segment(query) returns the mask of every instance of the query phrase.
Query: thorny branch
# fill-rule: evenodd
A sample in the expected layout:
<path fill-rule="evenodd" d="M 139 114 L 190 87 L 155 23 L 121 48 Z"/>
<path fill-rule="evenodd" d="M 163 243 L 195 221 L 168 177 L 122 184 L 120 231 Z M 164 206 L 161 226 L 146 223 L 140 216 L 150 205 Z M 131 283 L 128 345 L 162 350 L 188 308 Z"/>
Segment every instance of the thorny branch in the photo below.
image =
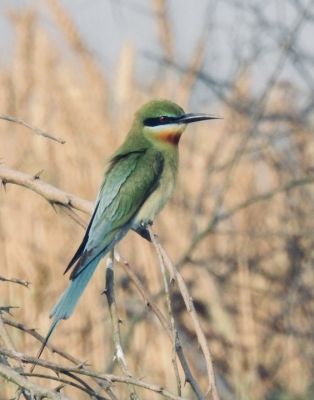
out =
<path fill-rule="evenodd" d="M 35 329 L 29 328 L 23 324 L 8 318 L 2 317 L 3 323 L 6 325 L 10 326 L 19 330 L 33 337 L 37 340 L 42 343 L 45 341 L 45 337 L 39 334 Z M 57 354 L 76 365 L 81 365 L 82 367 L 81 361 L 72 356 L 68 353 L 64 351 L 62 351 L 49 342 L 45 346 L 53 352 L 51 353 L 55 353 Z"/>
<path fill-rule="evenodd" d="M 254 25 L 261 25 L 256 29 L 255 34 L 258 33 L 258 37 L 254 45 L 254 39 L 251 40 L 252 49 L 249 60 L 241 60 L 241 54 L 238 59 L 234 58 L 231 66 L 233 71 L 244 65 L 250 68 L 247 75 L 249 85 L 253 84 L 252 89 L 256 89 L 255 82 L 249 80 L 252 78 L 251 71 L 257 64 L 263 65 L 263 57 L 272 57 L 269 67 L 272 65 L 275 79 L 265 88 L 266 95 L 280 88 L 282 78 L 285 79 L 285 74 L 280 74 L 284 62 L 277 68 L 276 62 L 273 64 L 274 46 L 278 56 L 279 50 L 284 57 L 290 58 L 290 64 L 288 67 L 293 69 L 307 89 L 302 89 L 302 100 L 291 101 L 291 107 L 286 107 L 284 111 L 267 110 L 265 114 L 256 115 L 259 124 L 255 130 L 254 121 L 251 119 L 259 108 L 263 112 L 259 98 L 254 98 L 254 95 L 250 98 L 246 97 L 253 93 L 250 89 L 242 97 L 229 97 L 236 92 L 234 83 L 238 83 L 231 76 L 223 81 L 219 78 L 219 74 L 210 74 L 215 68 L 209 67 L 206 60 L 211 55 L 207 53 L 215 50 L 212 45 L 209 49 L 205 40 L 204 63 L 201 55 L 200 62 L 190 62 L 190 68 L 182 68 L 182 65 L 175 64 L 169 55 L 167 55 L 167 63 L 191 80 L 189 84 L 181 79 L 179 93 L 175 95 L 179 103 L 182 101 L 185 103 L 195 93 L 192 84 L 199 81 L 210 89 L 207 92 L 214 92 L 217 98 L 222 100 L 223 106 L 227 106 L 227 110 L 231 110 L 235 119 L 232 119 L 233 125 L 225 128 L 229 135 L 235 133 L 232 138 L 236 140 L 237 151 L 223 155 L 226 138 L 221 134 L 221 145 L 219 149 L 214 148 L 211 151 L 214 156 L 206 160 L 206 174 L 202 183 L 204 190 L 200 195 L 199 208 L 195 208 L 194 228 L 195 227 L 195 235 L 192 236 L 192 243 L 188 243 L 182 257 L 178 257 L 180 261 L 175 265 L 182 266 L 184 262 L 189 261 L 199 270 L 197 273 L 208 273 L 208 281 L 214 276 L 214 283 L 219 289 L 226 288 L 227 290 L 221 290 L 218 301 L 223 305 L 234 296 L 234 277 L 236 278 L 237 262 L 243 260 L 243 254 L 240 254 L 238 258 L 236 252 L 229 251 L 227 256 L 219 250 L 219 245 L 223 240 L 217 245 L 217 237 L 208 239 L 208 247 L 212 246 L 213 252 L 204 255 L 201 245 L 205 238 L 209 238 L 212 233 L 216 233 L 226 220 L 229 234 L 232 235 L 229 242 L 234 243 L 238 249 L 246 239 L 252 245 L 252 237 L 259 237 L 264 235 L 263 249 L 261 245 L 259 250 L 257 240 L 253 245 L 254 251 L 244 249 L 247 254 L 247 267 L 251 279 L 248 285 L 241 281 L 235 284 L 241 290 L 242 285 L 258 293 L 259 296 L 263 292 L 264 299 L 267 299 L 271 305 L 266 312 L 265 307 L 256 307 L 254 319 L 257 323 L 262 323 L 261 330 L 268 332 L 261 334 L 258 330 L 258 346 L 246 347 L 246 339 L 250 337 L 238 336 L 241 341 L 234 343 L 233 350 L 227 351 L 233 360 L 230 363 L 231 369 L 235 370 L 237 368 L 237 363 L 243 365 L 243 367 L 238 368 L 241 377 L 241 383 L 228 372 L 226 378 L 231 378 L 229 382 L 235 388 L 243 383 L 246 374 L 247 364 L 244 356 L 238 357 L 239 349 L 244 349 L 253 354 L 256 351 L 258 357 L 251 366 L 256 367 L 249 370 L 261 372 L 263 376 L 262 382 L 255 378 L 252 383 L 254 387 L 256 382 L 256 391 L 259 392 L 263 386 L 264 393 L 267 398 L 274 385 L 276 386 L 284 381 L 278 380 L 276 372 L 280 371 L 280 375 L 286 375 L 288 381 L 291 378 L 291 382 L 298 371 L 298 368 L 289 368 L 288 372 L 282 371 L 288 362 L 279 363 L 278 358 L 274 357 L 276 366 L 274 370 L 272 361 L 260 364 L 260 361 L 266 359 L 257 352 L 263 352 L 266 347 L 271 354 L 274 346 L 265 346 L 265 341 L 268 344 L 277 337 L 272 332 L 289 335 L 289 343 L 292 345 L 283 350 L 292 352 L 286 357 L 283 351 L 283 360 L 294 359 L 295 355 L 290 349 L 296 347 L 302 342 L 296 342 L 295 337 L 306 337 L 309 343 L 313 339 L 311 332 L 313 332 L 311 321 L 313 321 L 313 296 L 311 291 L 311 281 L 306 273 L 306 276 L 300 275 L 305 282 L 291 294 L 285 287 L 294 286 L 295 271 L 306 271 L 305 264 L 312 265 L 311 252 L 307 250 L 313 248 L 311 241 L 313 231 L 311 221 L 312 209 L 309 204 L 313 204 L 313 192 L 309 185 L 313 183 L 311 177 L 304 176 L 306 181 L 310 180 L 305 184 L 302 177 L 314 170 L 305 167 L 311 167 L 312 151 L 307 152 L 310 156 L 308 161 L 304 162 L 304 168 L 294 171 L 289 178 L 286 168 L 294 168 L 293 162 L 279 163 L 272 170 L 273 177 L 275 176 L 273 189 L 265 193 L 252 194 L 256 185 L 251 186 L 243 200 L 232 200 L 232 187 L 230 191 L 228 189 L 228 176 L 223 176 L 224 172 L 238 166 L 241 168 L 241 159 L 246 161 L 251 157 L 251 152 L 256 152 L 252 158 L 254 161 L 249 164 L 255 168 L 255 161 L 265 156 L 262 153 L 268 145 L 268 151 L 276 151 L 276 146 L 279 136 L 282 136 L 283 140 L 290 143 L 289 148 L 293 156 L 298 152 L 294 149 L 291 151 L 293 143 L 297 145 L 297 140 L 300 146 L 311 148 L 311 135 L 308 135 L 308 130 L 312 130 L 313 99 L 313 57 L 309 49 L 304 49 L 302 45 L 304 36 L 298 38 L 293 31 L 295 26 L 292 20 L 288 18 L 282 18 L 282 13 L 284 10 L 279 10 L 280 18 L 274 23 L 275 14 L 269 20 L 262 6 L 257 6 L 252 2 L 229 0 L 224 2 L 234 7 L 238 13 L 240 8 L 251 10 L 249 17 L 256 15 Z M 270 224 L 259 224 L 262 218 L 256 215 L 252 224 L 247 224 L 239 228 L 238 220 L 233 217 L 240 214 L 238 219 L 255 214 L 255 211 L 263 209 L 261 205 L 251 209 L 249 207 L 254 204 L 265 204 L 265 212 L 268 206 L 263 202 L 274 197 L 277 193 L 283 193 L 281 197 L 284 200 L 280 202 L 280 212 L 283 212 L 289 224 L 281 225 L 280 229 Z M 156 297 L 146 291 L 145 287 L 137 277 L 129 264 L 123 261 L 122 265 L 131 277 L 131 280 L 147 304 L 147 309 L 140 314 L 140 317 L 136 314 L 135 318 L 143 318 L 151 309 L 158 317 L 167 334 L 171 340 L 171 331 L 166 313 L 163 315 L 156 304 Z M 296 246 L 295 254 L 307 253 L 307 256 L 300 256 L 300 260 L 293 261 L 294 254 L 291 255 L 291 266 L 287 263 L 288 272 L 286 274 L 277 275 L 276 268 L 267 270 L 266 264 L 271 264 L 271 267 L 278 265 L 273 254 L 290 246 L 290 242 Z M 291 12 L 291 15 L 300 15 L 303 19 L 304 5 L 309 3 L 307 1 L 291 0 L 285 3 Z M 67 200 L 62 204 L 54 201 L 53 198 L 50 204 L 68 214 L 83 226 L 85 221 L 80 220 L 71 206 L 66 203 Z M 237 303 L 237 297 L 234 298 L 235 302 L 232 304 L 232 313 L 227 308 L 226 313 L 232 324 L 237 322 L 237 313 L 240 311 Z M 222 179 L 227 178 L 220 192 L 215 187 L 215 178 L 220 170 Z M 214 341 L 220 326 L 212 324 L 206 333 Z M 268 286 L 262 290 L 260 287 L 256 288 L 257 282 L 260 284 L 260 278 L 265 279 L 269 283 L 277 285 L 278 289 Z M 297 322 L 293 321 L 294 310 L 305 318 L 302 319 L 304 321 L 306 317 L 306 323 L 299 327 Z M 236 129 L 236 132 L 233 129 L 238 120 L 245 119 L 245 129 L 240 132 Z M 287 210 L 289 201 L 296 200 L 298 203 L 291 215 Z M 309 372 L 308 365 L 313 365 L 311 355 L 306 354 L 301 362 L 306 358 L 305 369 Z M 208 305 L 210 318 L 214 318 L 215 304 L 211 302 Z M 306 17 L 302 23 L 313 21 L 313 12 L 306 12 Z M 213 8 L 219 1 L 210 2 L 210 12 L 207 13 L 215 19 Z M 280 124 L 289 124 L 289 129 L 278 134 Z M 211 207 L 211 213 L 209 217 L 208 204 L 212 204 L 212 199 L 217 197 L 216 207 Z M 307 151 L 301 151 L 297 155 L 301 160 L 297 162 L 299 168 L 303 157 L 301 156 L 306 155 Z M 292 85 L 293 89 L 300 90 L 299 84 L 295 85 L 295 81 L 289 79 L 288 83 Z M 35 336 L 37 332 L 24 326 L 26 333 Z M 264 142 L 264 148 L 258 141 L 263 137 L 274 142 Z M 289 46 L 290 32 L 299 40 L 293 40 Z M 306 140 L 299 140 L 303 130 L 307 130 L 305 134 Z M 199 228 L 200 216 L 207 225 Z M 250 141 L 246 145 L 245 141 L 247 132 L 251 135 Z M 213 32 L 208 23 L 205 25 L 211 37 Z M 307 190 L 300 188 L 292 192 L 292 189 L 307 184 Z M 281 308 L 280 305 L 277 307 L 277 300 L 288 305 Z M 276 243 L 277 232 L 281 235 L 280 244 Z M 272 99 L 266 99 L 267 107 L 272 106 Z M 234 339 L 233 334 L 226 334 L 226 338 L 231 338 L 231 344 Z M 269 134 L 268 128 L 263 128 L 271 122 L 271 134 Z M 187 201 L 182 201 L 179 206 L 186 207 L 188 205 Z M 239 241 L 239 235 L 245 235 L 244 241 L 242 237 L 240 245 L 236 242 Z M 219 262 L 223 262 L 224 271 L 218 270 L 220 265 Z M 1 308 L 5 312 L 10 311 L 10 306 Z M 272 42 L 270 50 L 266 49 L 268 41 Z M 186 326 L 182 327 L 182 334 L 186 334 Z M 107 395 L 112 399 L 117 399 L 112 393 Z M 302 192 L 306 192 L 308 199 L 302 197 Z M 229 175 L 229 180 L 234 182 L 234 176 Z M 257 280 L 252 276 L 257 270 Z M 221 357 L 222 361 L 229 362 L 225 357 Z M 267 73 L 258 80 L 261 82 Z M 272 257 L 272 262 L 268 263 L 267 260 Z M 212 332 L 211 327 L 215 327 L 215 333 Z M 150 91 L 149 96 L 154 95 L 153 91 Z M 282 181 L 287 183 L 287 190 Z M 6 325 L 6 318 L 3 317 L 4 324 Z M 281 341 L 283 348 L 285 347 L 284 341 Z M 269 205 L 272 212 L 273 208 L 272 204 Z M 299 218 L 294 216 L 300 212 Z M 30 178 L 38 179 L 37 175 Z M 195 249 L 201 249 L 198 254 Z M 266 136 L 263 135 L 265 131 L 268 131 Z M 206 204 L 206 200 L 210 198 L 210 201 Z M 178 328 L 181 321 L 178 319 Z M 16 325 L 13 328 L 21 329 Z M 165 82 L 166 87 L 170 81 Z M 308 92 L 308 97 L 303 95 Z M 68 379 L 63 379 L 60 384 Z M 255 54 L 257 56 L 255 60 L 253 58 Z M 289 251 L 286 252 L 289 259 Z M 212 300 L 215 297 L 210 294 Z M 4 179 L 3 184 L 8 182 Z M 90 209 L 92 208 L 92 203 L 90 203 Z M 270 212 L 272 218 L 275 216 Z M 265 42 L 261 37 L 266 38 Z M 172 93 L 166 90 L 165 93 Z M 219 358 L 219 351 L 216 353 Z M 260 47 L 265 46 L 265 50 Z M 284 292 L 281 292 L 283 286 Z M 272 306 L 276 302 L 275 307 Z"/>
<path fill-rule="evenodd" d="M 31 357 L 19 352 L 11 351 L 6 349 L 0 348 L 0 355 L 27 363 L 31 364 L 35 364 L 45 368 L 56 372 L 60 374 L 74 374 L 81 375 L 87 377 L 95 378 L 100 381 L 102 381 L 105 387 L 110 386 L 116 382 L 133 385 L 155 392 L 164 396 L 165 398 L 173 400 L 183 400 L 183 398 L 175 395 L 163 388 L 163 387 L 145 382 L 143 380 L 131 377 L 122 376 L 110 374 L 98 373 L 92 370 L 85 368 L 75 367 L 71 367 L 54 363 Z M 6 377 L 6 374 L 2 371 L 2 376 Z"/>
<path fill-rule="evenodd" d="M 10 183 L 19 185 L 27 188 L 39 194 L 51 203 L 59 205 L 70 210 L 76 209 L 87 213 L 92 210 L 92 203 L 62 191 L 32 176 L 7 168 L 0 166 L 0 178 L 4 184 Z M 314 183 L 314 177 L 305 177 L 298 179 L 294 179 L 266 193 L 257 195 L 240 204 L 218 216 L 213 217 L 213 221 L 204 231 L 200 233 L 192 243 L 188 253 L 195 248 L 198 244 L 206 235 L 211 233 L 216 226 L 222 221 L 232 217 L 236 213 L 251 205 L 265 200 L 271 198 L 280 192 L 290 190 L 296 187 Z M 207 366 L 210 372 L 211 358 L 208 351 L 206 340 L 200 327 L 192 300 L 186 291 L 186 286 L 181 276 L 169 260 L 164 263 L 169 271 L 171 277 L 175 277 L 186 305 L 187 310 L 191 313 L 196 333 L 207 362 Z M 149 296 L 132 273 L 126 262 L 123 262 L 126 271 L 144 298 L 147 303 L 165 328 L 171 339 L 172 337 L 172 332 L 168 323 L 162 315 L 157 306 L 155 306 Z M 192 377 L 187 376 L 188 366 L 181 347 L 177 345 L 177 353 L 186 375 L 186 378 L 189 382 L 194 381 Z M 212 372 L 209 373 L 211 383 L 215 380 Z M 163 260 L 167 260 L 167 257 L 162 249 Z M 178 265 L 189 256 L 186 254 L 181 260 Z M 211 385 L 213 396 L 215 395 L 215 390 Z"/>
<path fill-rule="evenodd" d="M 0 345 L 3 346 L 12 351 L 15 351 L 15 349 L 13 341 L 8 332 L 5 326 L 3 319 L 3 312 L 0 307 Z M 19 360 L 14 360 L 14 361 L 13 365 L 10 365 L 7 360 L 8 359 L 4 359 L 5 363 L 6 366 L 12 368 L 17 369 L 22 372 L 24 372 L 24 368 L 22 362 Z M 26 400 L 32 400 L 31 396 L 28 392 L 24 390 L 25 388 L 24 386 L 20 386 L 20 391 L 24 396 Z M 0 362 L 2 361 L 0 357 Z"/>
<path fill-rule="evenodd" d="M 1 178 L 4 183 L 14 183 L 28 188 L 38 193 L 45 198 L 51 203 L 61 205 L 68 208 L 77 206 L 83 204 L 82 208 L 85 212 L 87 202 L 78 198 L 75 198 L 74 203 L 67 200 L 70 198 L 74 198 L 74 196 L 65 193 L 41 181 L 39 185 L 38 179 L 25 174 L 22 178 L 19 173 L 15 174 L 16 171 L 6 169 L 2 167 L 0 174 Z M 144 387 L 162 394 L 164 397 L 172 399 L 181 399 L 181 396 L 175 396 L 161 387 L 157 387 L 147 384 L 140 383 L 130 375 L 124 364 L 123 368 L 126 378 L 125 383 L 132 386 Z M 183 354 L 183 350 L 181 344 L 176 342 L 176 349 L 183 368 L 186 372 L 187 381 L 194 382 L 185 358 Z M 34 337 L 42 342 L 43 337 L 33 330 L 28 328 L 21 324 L 15 323 L 6 319 L 5 323 L 22 330 L 30 334 Z M 66 353 L 59 350 L 54 346 L 48 344 L 48 347 L 52 348 L 53 351 L 61 355 L 71 361 L 77 363 L 76 359 Z M 166 321 L 165 317 L 160 317 L 161 314 L 158 310 L 157 306 L 151 302 L 151 308 L 156 311 L 157 314 L 167 327 L 168 332 L 171 338 L 171 331 L 169 326 Z M 112 306 L 112 295 L 113 281 L 110 285 L 111 279 L 109 276 L 107 290 L 107 297 L 109 294 L 109 301 Z M 69 368 L 56 368 L 54 369 L 67 374 L 74 372 Z M 117 327 L 119 323 L 117 315 L 111 318 L 117 323 L 113 325 Z M 0 352 L 7 357 L 10 357 L 9 353 L 5 353 L 5 349 L 1 349 Z M 31 358 L 22 357 L 23 362 L 31 361 Z M 117 355 L 121 355 L 122 349 L 120 340 L 120 347 L 121 351 L 116 351 Z M 22 359 L 17 356 L 13 348 L 11 351 L 15 354 L 15 359 Z M 133 398 L 137 399 L 135 392 L 132 392 Z M 82 363 L 80 370 L 86 370 Z M 98 378 L 98 377 L 91 374 L 87 376 Z M 122 382 L 119 377 L 114 380 Z M 49 365 L 44 363 L 44 364 L 39 363 L 40 366 Z M 148 298 L 148 296 L 144 294 L 144 297 Z M 113 336 L 117 339 L 117 334 Z M 57 195 L 58 201 L 55 200 Z M 194 386 L 198 386 L 196 382 Z M 110 267 L 108 270 L 110 274 Z M 96 394 L 93 395 L 97 398 Z M 4 280 L 8 280 L 5 277 Z M 111 398 L 115 398 L 112 395 Z M 202 399 L 203 397 L 197 397 Z M 145 291 L 142 287 L 143 292 Z M 60 382 L 62 381 L 60 377 Z"/>
<path fill-rule="evenodd" d="M 31 175 L 0 165 L 0 179 L 3 185 L 12 184 L 22 186 L 35 192 L 48 201 L 52 205 L 60 206 L 71 211 L 77 210 L 89 214 L 92 212 L 93 206 L 92 202 L 63 191 L 48 183 Z M 314 183 L 314 177 L 309 175 L 287 181 L 287 182 L 264 193 L 261 193 L 251 197 L 235 206 L 220 213 L 214 213 L 206 228 L 197 234 L 186 251 L 176 266 L 180 266 L 188 259 L 188 255 L 207 235 L 212 233 L 219 223 L 230 218 L 238 212 L 254 204 L 259 203 L 272 198 L 279 193 L 283 192 Z M 85 228 L 86 224 L 81 223 L 75 219 L 73 220 Z"/>
<path fill-rule="evenodd" d="M 86 213 L 91 213 L 93 205 L 92 202 L 82 199 L 69 193 L 67 193 L 41 180 L 39 176 L 26 174 L 0 165 L 0 179 L 4 187 L 8 184 L 13 184 L 25 187 L 40 195 L 45 199 L 53 206 L 60 206 L 66 209 L 77 210 Z"/>
<path fill-rule="evenodd" d="M 63 395 L 59 392 L 53 391 L 39 385 L 35 384 L 31 382 L 25 377 L 20 373 L 13 369 L 7 366 L 0 362 L 0 375 L 7 380 L 15 384 L 19 387 L 24 389 L 30 393 L 32 399 L 36 398 L 40 399 L 63 400 L 70 400 L 68 397 Z"/>
<path fill-rule="evenodd" d="M 61 190 L 57 189 L 52 186 L 33 178 L 30 176 L 25 174 L 27 178 L 21 179 L 19 173 L 16 174 L 17 178 L 18 179 L 14 180 L 14 171 L 10 169 L 9 174 L 7 168 L 0 167 L 0 177 L 3 181 L 3 176 L 6 180 L 9 175 L 10 177 L 10 183 L 14 183 L 19 184 L 32 190 L 38 193 L 44 197 L 51 202 L 55 202 L 55 193 L 57 193 L 59 199 L 63 199 L 63 203 L 59 201 L 57 204 L 67 205 L 66 207 L 72 206 L 73 207 L 83 204 L 84 207 L 88 206 L 88 202 L 80 199 L 69 194 L 64 194 Z M 175 339 L 176 347 L 181 364 L 185 372 L 186 380 L 191 384 L 199 399 L 202 399 L 203 397 L 197 383 L 193 377 L 190 370 L 189 371 L 188 365 L 182 350 L 182 346 L 176 337 Z M 68 201 L 69 198 L 75 198 L 75 202 Z M 170 337 L 174 337 L 170 327 Z M 39 182 L 39 188 L 39 190 L 37 186 Z M 9 183 L 8 179 L 6 183 Z M 53 196 L 50 194 L 53 193 Z"/>

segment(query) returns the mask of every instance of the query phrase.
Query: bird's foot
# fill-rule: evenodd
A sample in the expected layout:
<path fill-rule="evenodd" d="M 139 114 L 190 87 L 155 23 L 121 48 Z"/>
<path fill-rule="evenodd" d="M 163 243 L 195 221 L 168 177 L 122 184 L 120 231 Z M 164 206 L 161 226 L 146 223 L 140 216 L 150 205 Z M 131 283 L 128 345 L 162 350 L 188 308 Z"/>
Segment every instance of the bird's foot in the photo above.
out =
<path fill-rule="evenodd" d="M 147 228 L 150 226 L 152 226 L 153 222 L 152 220 L 143 220 L 135 227 L 132 229 L 136 232 L 141 236 L 146 239 L 146 240 L 151 241 L 150 236 L 150 234 Z"/>
<path fill-rule="evenodd" d="M 148 229 L 146 228 L 153 225 L 153 221 L 150 219 L 144 221 L 143 222 L 142 220 L 140 224 L 141 228 L 146 229 Z"/>

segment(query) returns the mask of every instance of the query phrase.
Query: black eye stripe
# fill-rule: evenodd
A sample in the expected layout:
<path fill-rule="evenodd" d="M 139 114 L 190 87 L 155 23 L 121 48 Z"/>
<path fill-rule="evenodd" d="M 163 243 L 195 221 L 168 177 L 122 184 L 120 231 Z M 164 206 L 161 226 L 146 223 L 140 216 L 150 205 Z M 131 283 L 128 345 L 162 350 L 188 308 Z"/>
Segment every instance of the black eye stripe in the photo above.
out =
<path fill-rule="evenodd" d="M 176 117 L 164 116 L 159 116 L 161 117 L 148 118 L 143 121 L 144 125 L 147 126 L 152 127 L 161 125 L 168 124 L 176 120 Z"/>

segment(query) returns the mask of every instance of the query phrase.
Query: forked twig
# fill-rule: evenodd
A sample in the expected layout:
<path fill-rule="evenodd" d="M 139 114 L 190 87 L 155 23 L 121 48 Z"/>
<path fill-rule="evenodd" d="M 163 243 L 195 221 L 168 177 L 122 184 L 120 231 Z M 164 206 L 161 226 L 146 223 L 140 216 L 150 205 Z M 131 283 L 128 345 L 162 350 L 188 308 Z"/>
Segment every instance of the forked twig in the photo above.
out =
<path fill-rule="evenodd" d="M 71 367 L 54 363 L 28 356 L 22 353 L 0 348 L 0 356 L 2 353 L 3 356 L 21 361 L 25 363 L 35 364 L 40 366 L 54 371 L 58 373 L 71 373 L 84 376 L 91 377 L 103 382 L 106 386 L 111 384 L 115 382 L 134 385 L 162 395 L 166 398 L 172 400 L 185 400 L 182 397 L 175 395 L 162 387 L 162 386 L 149 383 L 137 378 L 110 374 L 98 373 L 94 371 L 84 368 L 75 367 Z M 5 376 L 7 375 L 4 372 L 3 375 L 0 367 L 0 375 Z"/>
<path fill-rule="evenodd" d="M 146 306 L 150 308 L 160 322 L 162 326 L 165 330 L 171 340 L 171 332 L 169 324 L 166 318 L 161 311 L 158 306 L 147 292 L 143 285 L 132 268 L 129 262 L 123 258 L 121 256 L 116 250 L 115 252 L 115 259 L 123 268 L 133 283 L 140 294 L 142 298 L 146 304 Z"/>
<path fill-rule="evenodd" d="M 172 341 L 172 331 L 169 323 L 155 302 L 144 287 L 132 269 L 129 263 L 125 260 L 116 252 L 115 253 L 116 259 L 122 266 L 135 286 L 142 297 L 146 304 L 152 311 L 156 316 L 165 330 L 170 340 Z M 183 351 L 183 347 L 177 334 L 175 340 L 175 350 L 176 352 L 185 375 L 185 381 L 189 383 L 199 399 L 203 399 L 204 397 L 200 388 L 197 382 L 194 378 L 187 360 Z"/>
<path fill-rule="evenodd" d="M 170 289 L 168 282 L 168 278 L 165 266 L 161 257 L 161 253 L 158 253 L 159 263 L 160 268 L 163 280 L 163 283 L 165 291 L 167 304 L 167 308 L 169 316 L 170 324 L 169 324 L 171 332 L 172 346 L 172 362 L 177 384 L 177 389 L 178 395 L 181 395 L 181 381 L 177 362 L 176 353 L 176 343 L 178 342 L 179 338 L 177 330 L 175 326 L 175 322 L 173 313 Z M 149 231 L 150 236 L 152 243 L 156 239 L 152 236 L 154 235 L 150 229 Z"/>
<path fill-rule="evenodd" d="M 7 330 L 4 323 L 3 318 L 2 312 L 0 312 L 0 344 L 5 346 L 7 348 L 12 351 L 15 351 L 14 343 Z M 10 365 L 5 356 L 5 364 L 6 362 L 8 368 L 17 369 L 23 372 L 23 365 L 21 361 L 19 360 L 14 360 L 14 362 L 12 366 Z M 30 394 L 24 390 L 26 388 L 24 387 L 20 387 L 18 391 L 18 393 L 23 393 L 26 400 L 32 400 Z M 9 378 L 6 379 L 13 381 Z M 1 368 L 1 364 L 0 362 L 0 366 Z"/>
<path fill-rule="evenodd" d="M 31 394 L 32 398 L 56 400 L 71 400 L 66 396 L 58 392 L 54 391 L 38 385 L 31 382 L 25 377 L 21 374 L 15 370 L 1 363 L 0 364 L 0 376 L 13 383 L 17 385 L 17 386 L 26 390 Z"/>
<path fill-rule="evenodd" d="M 219 396 L 216 387 L 214 371 L 212 359 L 207 343 L 206 338 L 200 324 L 200 322 L 196 312 L 192 297 L 190 295 L 188 289 L 182 276 L 178 270 L 175 267 L 160 243 L 157 236 L 155 235 L 150 227 L 148 227 L 152 242 L 161 261 L 168 270 L 170 275 L 174 277 L 180 291 L 185 304 L 186 308 L 192 319 L 194 325 L 194 329 L 205 359 L 208 376 L 209 386 L 208 391 L 211 395 L 213 400 L 219 400 Z"/>

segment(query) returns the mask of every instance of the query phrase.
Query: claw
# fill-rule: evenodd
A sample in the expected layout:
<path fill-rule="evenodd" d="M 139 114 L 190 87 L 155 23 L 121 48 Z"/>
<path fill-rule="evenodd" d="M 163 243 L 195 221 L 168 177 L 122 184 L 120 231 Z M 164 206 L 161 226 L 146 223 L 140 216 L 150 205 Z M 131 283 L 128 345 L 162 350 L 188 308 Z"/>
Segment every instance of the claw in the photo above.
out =
<path fill-rule="evenodd" d="M 141 221 L 140 226 L 145 229 L 148 227 L 146 226 L 151 226 L 153 225 L 153 221 L 151 219 L 147 219 L 149 220 Z"/>

